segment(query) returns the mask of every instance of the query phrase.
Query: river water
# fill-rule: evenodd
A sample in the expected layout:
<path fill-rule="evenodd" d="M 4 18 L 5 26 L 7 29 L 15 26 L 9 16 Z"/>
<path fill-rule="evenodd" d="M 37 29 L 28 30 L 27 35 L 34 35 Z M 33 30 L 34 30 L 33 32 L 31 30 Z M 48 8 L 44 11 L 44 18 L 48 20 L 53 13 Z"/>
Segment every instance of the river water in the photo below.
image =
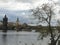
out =
<path fill-rule="evenodd" d="M 37 40 L 39 33 L 37 32 L 22 32 L 24 31 L 20 32 L 13 31 L 9 31 L 6 33 L 0 32 L 0 45 L 32 45 L 36 43 L 37 41 Z"/>

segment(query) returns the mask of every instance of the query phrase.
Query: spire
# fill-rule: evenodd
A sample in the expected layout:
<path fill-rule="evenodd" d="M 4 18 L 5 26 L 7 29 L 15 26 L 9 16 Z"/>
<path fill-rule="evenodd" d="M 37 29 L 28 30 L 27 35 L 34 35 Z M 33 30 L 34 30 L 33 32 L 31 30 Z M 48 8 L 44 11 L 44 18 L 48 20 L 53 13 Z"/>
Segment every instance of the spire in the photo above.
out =
<path fill-rule="evenodd" d="M 7 18 L 6 13 L 4 17 L 5 18 Z"/>
<path fill-rule="evenodd" d="M 16 23 L 16 30 L 19 31 L 19 18 L 17 18 Z"/>
<path fill-rule="evenodd" d="M 7 32 L 7 28 L 8 20 L 7 16 L 5 15 L 3 19 L 3 32 Z"/>
<path fill-rule="evenodd" d="M 16 23 L 16 25 L 19 25 L 19 18 L 17 18 Z"/>
<path fill-rule="evenodd" d="M 19 18 L 17 18 L 17 22 L 19 22 Z"/>
<path fill-rule="evenodd" d="M 5 16 L 6 18 L 6 15 Z"/>

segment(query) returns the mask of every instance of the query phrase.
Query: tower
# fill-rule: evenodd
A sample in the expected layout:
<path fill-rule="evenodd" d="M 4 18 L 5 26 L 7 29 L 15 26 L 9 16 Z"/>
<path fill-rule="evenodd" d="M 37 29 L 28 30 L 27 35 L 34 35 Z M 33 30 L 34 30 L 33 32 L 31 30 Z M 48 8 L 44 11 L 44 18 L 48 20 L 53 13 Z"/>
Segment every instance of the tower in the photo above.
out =
<path fill-rule="evenodd" d="M 7 16 L 5 15 L 3 19 L 3 32 L 7 32 L 7 28 L 8 20 Z"/>
<path fill-rule="evenodd" d="M 19 18 L 17 18 L 16 23 L 16 31 L 19 31 Z"/>

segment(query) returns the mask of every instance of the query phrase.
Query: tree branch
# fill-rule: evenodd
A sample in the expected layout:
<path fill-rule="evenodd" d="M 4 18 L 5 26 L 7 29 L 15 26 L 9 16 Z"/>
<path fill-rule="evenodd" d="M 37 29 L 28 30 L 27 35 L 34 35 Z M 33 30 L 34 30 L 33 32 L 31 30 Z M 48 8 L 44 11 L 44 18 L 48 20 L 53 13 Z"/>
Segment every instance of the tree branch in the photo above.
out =
<path fill-rule="evenodd" d="M 60 37 L 60 35 L 59 35 L 56 40 L 55 42 L 57 42 Z"/>

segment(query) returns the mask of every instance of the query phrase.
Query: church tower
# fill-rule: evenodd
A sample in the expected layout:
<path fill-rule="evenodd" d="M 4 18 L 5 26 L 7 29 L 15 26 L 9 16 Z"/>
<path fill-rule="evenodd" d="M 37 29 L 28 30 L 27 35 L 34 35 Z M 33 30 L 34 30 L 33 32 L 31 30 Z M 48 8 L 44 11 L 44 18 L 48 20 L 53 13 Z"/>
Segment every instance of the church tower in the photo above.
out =
<path fill-rule="evenodd" d="M 3 32 L 7 32 L 7 31 L 8 27 L 7 29 L 8 19 L 6 15 L 5 15 L 3 19 Z"/>
<path fill-rule="evenodd" d="M 19 18 L 17 18 L 16 23 L 16 30 L 18 33 L 19 29 Z"/>

